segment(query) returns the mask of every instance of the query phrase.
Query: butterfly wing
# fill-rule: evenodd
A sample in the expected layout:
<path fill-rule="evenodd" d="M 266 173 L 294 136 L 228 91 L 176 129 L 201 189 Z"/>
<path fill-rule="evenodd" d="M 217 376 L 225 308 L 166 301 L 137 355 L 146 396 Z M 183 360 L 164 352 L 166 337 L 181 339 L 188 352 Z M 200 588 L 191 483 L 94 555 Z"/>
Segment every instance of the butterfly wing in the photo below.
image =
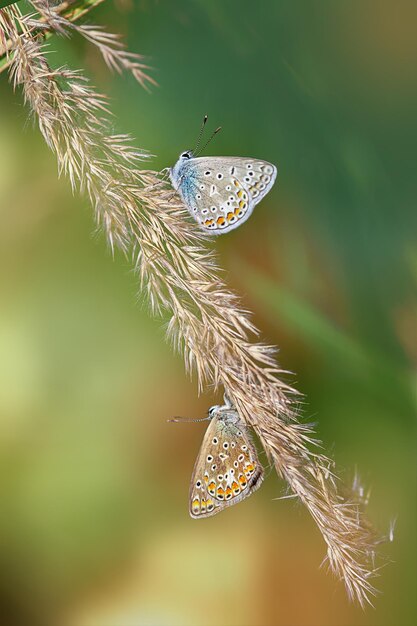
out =
<path fill-rule="evenodd" d="M 190 159 L 183 167 L 182 175 L 178 187 L 180 193 L 191 214 L 205 231 L 215 234 L 221 234 L 231 231 L 248 219 L 254 208 L 269 191 L 275 182 L 277 171 L 275 166 L 263 160 L 237 157 L 201 157 Z"/>
<path fill-rule="evenodd" d="M 263 481 L 263 469 L 258 459 L 256 451 L 245 425 L 240 421 L 235 411 L 229 411 L 234 420 L 215 417 L 207 428 L 200 451 L 195 464 L 190 487 L 189 509 L 191 517 L 196 518 L 206 517 L 216 514 L 226 507 L 239 502 L 255 491 Z"/>

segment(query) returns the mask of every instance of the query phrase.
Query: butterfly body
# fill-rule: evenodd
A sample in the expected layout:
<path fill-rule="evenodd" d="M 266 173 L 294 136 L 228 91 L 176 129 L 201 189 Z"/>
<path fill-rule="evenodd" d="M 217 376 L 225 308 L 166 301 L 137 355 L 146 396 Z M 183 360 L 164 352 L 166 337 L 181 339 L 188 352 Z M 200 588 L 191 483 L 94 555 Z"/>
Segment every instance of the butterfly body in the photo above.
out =
<path fill-rule="evenodd" d="M 252 442 L 246 425 L 240 418 L 234 407 L 227 403 L 223 406 L 215 406 L 210 409 L 209 414 L 211 421 L 206 431 L 200 451 L 196 461 L 191 481 L 189 500 L 189 510 L 191 517 L 196 518 L 208 517 L 217 513 L 225 508 L 242 500 L 258 489 L 263 480 L 263 469 L 257 457 L 256 449 Z"/>
<path fill-rule="evenodd" d="M 263 160 L 239 157 L 194 157 L 192 150 L 181 154 L 176 164 L 170 170 L 170 178 L 174 187 L 179 193 L 190 213 L 204 231 L 214 234 L 222 234 L 233 230 L 248 219 L 254 208 L 269 191 L 275 182 L 277 171 L 275 166 Z"/>

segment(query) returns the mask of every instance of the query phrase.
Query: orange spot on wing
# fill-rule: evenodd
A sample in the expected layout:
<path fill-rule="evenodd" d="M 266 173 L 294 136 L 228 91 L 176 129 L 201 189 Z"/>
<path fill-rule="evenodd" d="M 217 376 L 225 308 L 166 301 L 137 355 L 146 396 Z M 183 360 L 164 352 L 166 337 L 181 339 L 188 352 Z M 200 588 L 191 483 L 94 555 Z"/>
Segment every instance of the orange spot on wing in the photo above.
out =
<path fill-rule="evenodd" d="M 216 493 L 216 497 L 219 499 L 224 499 L 224 491 L 222 487 L 218 487 Z"/>
<path fill-rule="evenodd" d="M 249 477 L 254 473 L 255 467 L 253 464 L 249 463 L 244 469 L 244 473 Z"/>
<path fill-rule="evenodd" d="M 246 477 L 242 474 L 240 474 L 238 478 L 239 482 L 243 489 L 246 486 L 247 482 Z"/>

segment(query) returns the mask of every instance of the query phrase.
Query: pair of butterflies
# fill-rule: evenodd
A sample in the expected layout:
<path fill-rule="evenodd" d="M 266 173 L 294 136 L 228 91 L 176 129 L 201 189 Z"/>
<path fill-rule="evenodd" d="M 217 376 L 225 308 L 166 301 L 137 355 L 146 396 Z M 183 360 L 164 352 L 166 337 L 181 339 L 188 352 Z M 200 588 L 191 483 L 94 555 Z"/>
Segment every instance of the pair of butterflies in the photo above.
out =
<path fill-rule="evenodd" d="M 225 404 L 221 406 L 214 406 L 209 409 L 208 416 L 210 423 L 205 434 L 194 468 L 191 480 L 189 496 L 189 511 L 192 518 L 202 518 L 211 516 L 251 495 L 262 483 L 264 476 L 263 468 L 258 459 L 256 449 L 252 442 L 246 425 L 240 418 L 235 408 L 225 395 Z M 180 417 L 173 421 L 182 421 Z"/>
<path fill-rule="evenodd" d="M 176 164 L 169 171 L 171 182 L 180 195 L 190 213 L 202 229 L 213 234 L 222 234 L 237 228 L 249 218 L 254 208 L 270 190 L 275 182 L 277 171 L 275 166 L 263 160 L 238 157 L 195 157 L 207 118 L 205 115 L 195 151 L 187 151 L 181 154 Z M 225 405 L 210 407 L 208 417 L 211 421 L 207 429 L 192 475 L 189 498 L 189 511 L 192 518 L 209 517 L 242 500 L 258 489 L 263 480 L 264 474 L 246 425 L 240 418 L 236 410 L 225 396 Z"/>
<path fill-rule="evenodd" d="M 274 165 L 263 160 L 240 157 L 196 157 L 198 147 L 207 118 L 205 115 L 198 140 L 196 149 L 183 152 L 173 167 L 168 170 L 173 187 L 178 192 L 191 215 L 203 230 L 214 235 L 226 233 L 238 227 L 249 218 L 255 207 L 270 190 L 275 182 L 277 170 Z M 212 136 L 218 132 L 219 127 Z"/>

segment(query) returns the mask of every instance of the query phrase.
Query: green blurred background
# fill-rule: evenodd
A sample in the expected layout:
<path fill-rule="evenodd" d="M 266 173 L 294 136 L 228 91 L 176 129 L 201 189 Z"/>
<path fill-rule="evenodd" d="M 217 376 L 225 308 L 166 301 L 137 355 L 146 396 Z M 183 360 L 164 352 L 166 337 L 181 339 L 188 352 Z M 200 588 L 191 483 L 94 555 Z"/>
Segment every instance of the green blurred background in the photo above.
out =
<path fill-rule="evenodd" d="M 150 319 L 128 262 L 119 255 L 113 260 L 102 236 L 93 236 L 94 226 L 87 200 L 71 194 L 67 180 L 58 180 L 56 164 L 17 93 L 0 76 L 0 282 L 0 435 L 1 439 L 0 612 L 2 624 L 78 626 L 380 626 L 416 624 L 416 514 L 417 216 L 416 207 L 417 5 L 411 2 L 373 1 L 310 1 L 190 0 L 131 2 L 106 3 L 88 17 L 126 35 L 130 49 L 147 55 L 159 87 L 146 94 L 130 76 L 110 76 L 96 51 L 79 39 L 52 39 L 51 64 L 81 67 L 112 100 L 115 130 L 133 133 L 138 145 L 157 155 L 153 167 L 172 165 L 181 150 L 192 147 L 203 115 L 209 113 L 209 127 L 224 126 L 206 154 L 253 156 L 278 164 L 278 183 L 244 226 L 215 242 L 230 285 L 241 293 L 265 339 L 280 346 L 281 365 L 297 373 L 293 381 L 306 396 L 305 415 L 318 421 L 320 435 L 349 483 L 356 467 L 365 483 L 373 487 L 369 514 L 383 533 L 396 516 L 396 542 L 383 548 L 386 564 L 377 583 L 382 593 L 365 613 L 348 603 L 343 586 L 319 568 L 326 548 L 306 510 L 292 500 L 273 501 L 286 490 L 273 471 L 255 496 L 215 517 L 196 523 L 187 513 L 188 483 L 205 424 L 167 424 L 170 415 L 201 417 L 218 398 L 208 394 L 198 399 L 196 385 L 185 378 L 182 362 L 164 342 L 163 321 Z"/>

